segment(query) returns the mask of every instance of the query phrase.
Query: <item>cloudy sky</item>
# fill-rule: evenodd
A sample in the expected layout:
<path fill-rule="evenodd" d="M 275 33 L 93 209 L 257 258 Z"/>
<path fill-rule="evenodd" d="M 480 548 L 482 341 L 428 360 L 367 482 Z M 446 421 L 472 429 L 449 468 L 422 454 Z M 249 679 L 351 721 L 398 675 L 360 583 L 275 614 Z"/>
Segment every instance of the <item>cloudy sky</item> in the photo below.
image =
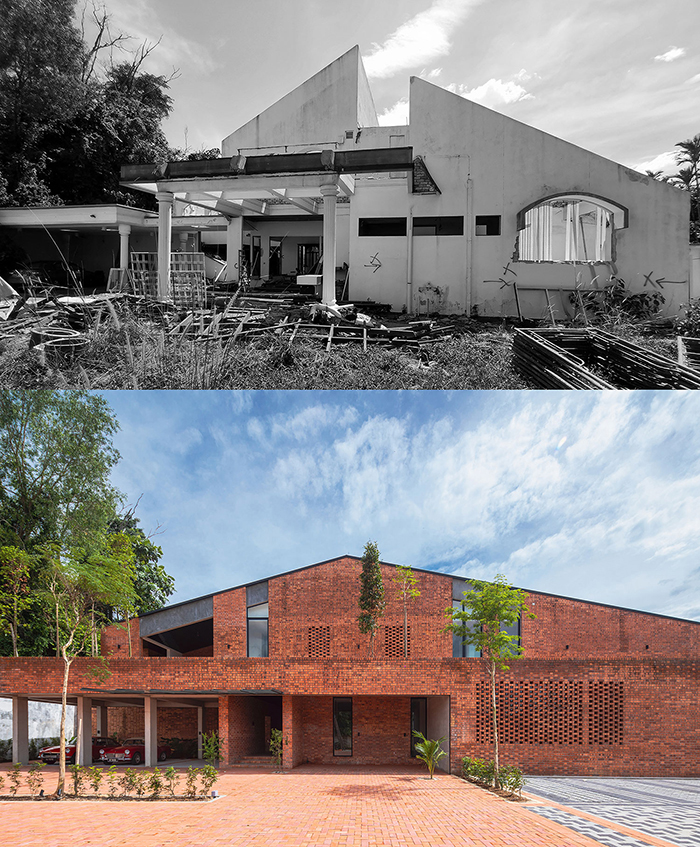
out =
<path fill-rule="evenodd" d="M 695 392 L 106 392 L 121 425 L 117 445 L 123 457 L 113 477 L 131 504 L 141 497 L 138 514 L 147 533 L 159 526 L 166 568 L 176 579 L 179 601 L 347 553 L 361 556 L 366 540 L 377 541 L 383 560 L 485 579 L 500 573 L 521 587 L 700 620 L 700 396 Z"/>
<path fill-rule="evenodd" d="M 382 124 L 405 123 L 409 77 L 414 74 L 628 166 L 675 169 L 673 145 L 700 132 L 700 6 L 696 0 L 591 0 L 580 2 L 549 0 L 380 0 L 202 0 L 105 0 L 115 28 L 151 42 L 163 37 L 144 69 L 167 75 L 178 67 L 180 75 L 170 83 L 176 107 L 166 127 L 171 145 L 197 150 L 210 147 L 356 44 L 360 46 Z"/>

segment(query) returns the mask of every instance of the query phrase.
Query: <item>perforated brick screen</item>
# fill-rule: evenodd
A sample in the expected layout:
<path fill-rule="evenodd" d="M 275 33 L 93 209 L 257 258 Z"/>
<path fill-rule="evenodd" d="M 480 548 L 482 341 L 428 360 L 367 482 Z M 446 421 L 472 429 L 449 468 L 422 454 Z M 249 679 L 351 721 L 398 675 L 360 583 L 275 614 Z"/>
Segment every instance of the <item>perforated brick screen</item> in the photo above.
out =
<path fill-rule="evenodd" d="M 330 656 L 330 626 L 308 626 L 308 655 L 313 658 L 325 658 Z"/>
<path fill-rule="evenodd" d="M 390 657 L 404 657 L 404 627 L 400 625 L 398 626 L 387 626 L 384 628 L 385 638 L 385 656 Z M 411 654 L 411 648 L 410 625 L 407 628 L 407 650 L 409 657 Z"/>

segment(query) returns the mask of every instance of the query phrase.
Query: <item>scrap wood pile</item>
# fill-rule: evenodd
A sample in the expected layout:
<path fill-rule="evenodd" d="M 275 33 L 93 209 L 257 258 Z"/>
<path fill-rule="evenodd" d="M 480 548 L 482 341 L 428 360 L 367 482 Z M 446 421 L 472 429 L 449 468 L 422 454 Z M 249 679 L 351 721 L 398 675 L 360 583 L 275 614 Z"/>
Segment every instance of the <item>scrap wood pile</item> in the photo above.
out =
<path fill-rule="evenodd" d="M 138 320 L 158 325 L 170 338 L 196 342 L 218 341 L 229 343 L 282 339 L 290 343 L 310 342 L 323 345 L 327 351 L 341 344 L 360 344 L 365 351 L 370 345 L 392 348 L 401 347 L 420 351 L 427 345 L 451 337 L 456 327 L 431 320 L 402 321 L 400 325 L 386 326 L 377 313 L 382 304 L 362 303 L 361 310 L 354 304 L 330 305 L 313 302 L 305 296 L 252 292 L 220 293 L 212 297 L 206 308 L 186 307 L 127 292 L 111 292 L 86 296 L 56 297 L 50 289 L 40 291 L 30 289 L 21 296 L 6 284 L 0 289 L 0 341 L 13 338 L 27 341 L 28 346 L 70 359 L 80 351 L 106 322 L 118 327 L 125 311 Z"/>
<path fill-rule="evenodd" d="M 700 388 L 700 372 L 603 330 L 593 329 L 542 328 L 538 329 L 515 329 L 513 349 L 514 363 L 520 374 L 539 387 L 562 389 L 696 389 Z"/>

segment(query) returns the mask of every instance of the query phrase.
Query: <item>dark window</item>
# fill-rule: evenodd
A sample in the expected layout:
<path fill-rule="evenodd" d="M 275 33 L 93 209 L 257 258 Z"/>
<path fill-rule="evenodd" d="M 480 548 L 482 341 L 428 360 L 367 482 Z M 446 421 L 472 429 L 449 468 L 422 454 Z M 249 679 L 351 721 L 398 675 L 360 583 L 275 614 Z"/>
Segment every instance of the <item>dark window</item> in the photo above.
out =
<path fill-rule="evenodd" d="M 395 236 L 406 236 L 406 217 L 401 218 L 359 218 L 359 236 L 370 236 L 374 237 Z"/>
<path fill-rule="evenodd" d="M 511 636 L 515 636 L 517 640 L 511 643 L 519 647 L 521 644 L 521 620 L 520 615 L 513 625 L 502 625 L 500 630 Z"/>
<path fill-rule="evenodd" d="M 464 233 L 464 218 L 461 216 L 444 216 L 442 217 L 415 217 L 413 220 L 413 232 L 414 236 L 462 236 Z"/>
<path fill-rule="evenodd" d="M 413 734 L 414 730 L 423 734 L 423 736 L 427 736 L 427 698 L 411 698 L 411 736 L 410 753 L 411 757 L 416 757 L 415 743 L 418 741 Z"/>
<path fill-rule="evenodd" d="M 268 657 L 269 653 L 268 637 L 269 623 L 268 584 L 266 582 L 247 587 L 247 657 Z"/>
<path fill-rule="evenodd" d="M 475 233 L 478 236 L 500 236 L 501 232 L 501 215 L 493 215 L 481 216 L 477 215 Z"/>
<path fill-rule="evenodd" d="M 333 703 L 333 756 L 352 756 L 352 698 L 334 698 Z"/>

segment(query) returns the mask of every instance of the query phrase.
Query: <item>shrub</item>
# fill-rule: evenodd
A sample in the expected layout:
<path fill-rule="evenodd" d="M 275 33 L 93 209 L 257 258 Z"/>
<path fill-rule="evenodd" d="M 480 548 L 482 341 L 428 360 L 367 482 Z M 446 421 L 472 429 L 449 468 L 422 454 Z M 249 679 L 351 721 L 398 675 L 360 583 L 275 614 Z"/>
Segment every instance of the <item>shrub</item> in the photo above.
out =
<path fill-rule="evenodd" d="M 270 752 L 275 759 L 277 769 L 281 771 L 284 740 L 282 731 L 272 727 L 269 745 Z"/>
<path fill-rule="evenodd" d="M 4 775 L 3 777 L 0 773 L 0 794 L 1 794 L 4 788 L 5 780 Z"/>
<path fill-rule="evenodd" d="M 43 774 L 42 772 L 46 765 L 45 763 L 39 763 L 35 762 L 30 766 L 27 778 L 27 783 L 32 797 L 40 791 L 43 784 Z"/>
<path fill-rule="evenodd" d="M 170 792 L 171 796 L 175 796 L 176 791 L 179 781 L 179 774 L 172 765 L 166 769 L 164 776 L 165 781 Z"/>
<path fill-rule="evenodd" d="M 135 770 L 132 768 L 127 768 L 118 780 L 119 784 L 122 789 L 122 796 L 126 796 L 135 789 L 137 779 Z"/>
<path fill-rule="evenodd" d="M 21 774 L 20 771 L 21 767 L 21 763 L 14 763 L 9 775 L 10 782 L 11 784 L 9 788 L 10 794 L 13 796 L 15 796 L 18 790 L 21 778 Z"/>
<path fill-rule="evenodd" d="M 103 769 L 96 766 L 88 767 L 88 779 L 92 788 L 94 793 L 98 795 L 103 777 Z"/>
<path fill-rule="evenodd" d="M 121 781 L 117 779 L 118 775 L 116 765 L 111 765 L 107 772 L 108 785 L 107 786 L 108 795 L 113 799 L 116 795 Z"/>
<path fill-rule="evenodd" d="M 202 796 L 207 796 L 219 778 L 219 774 L 215 767 L 208 765 L 202 769 L 200 776 L 202 784 L 202 787 L 200 792 Z"/>
<path fill-rule="evenodd" d="M 201 770 L 197 767 L 191 766 L 187 768 L 186 777 L 186 786 L 185 793 L 187 797 L 195 798 L 197 791 L 197 779 Z"/>
<path fill-rule="evenodd" d="M 215 762 L 219 761 L 221 757 L 221 742 L 218 733 L 212 730 L 211 733 L 203 733 L 203 755 L 205 760 L 209 765 L 214 766 Z"/>
<path fill-rule="evenodd" d="M 41 748 L 48 746 L 57 746 L 60 742 L 59 737 L 39 737 L 37 738 L 33 738 L 29 740 L 29 760 L 33 760 L 38 759 Z"/>
<path fill-rule="evenodd" d="M 8 761 L 12 760 L 12 739 L 2 739 L 0 742 L 0 762 Z"/>
<path fill-rule="evenodd" d="M 494 781 L 495 769 L 494 761 L 487 760 L 475 757 L 473 758 L 468 756 L 463 758 L 462 772 L 463 776 L 473 779 L 478 782 L 491 787 Z"/>
<path fill-rule="evenodd" d="M 158 799 L 164 787 L 164 782 L 162 772 L 156 767 L 150 775 L 148 782 L 148 786 L 153 799 Z"/>
<path fill-rule="evenodd" d="M 499 770 L 499 777 L 502 788 L 513 794 L 516 792 L 521 795 L 524 782 L 522 769 L 516 766 L 510 765 L 502 765 Z"/>
<path fill-rule="evenodd" d="M 133 780 L 133 788 L 138 798 L 142 797 L 146 791 L 149 780 L 149 775 L 146 771 L 134 771 Z"/>
<path fill-rule="evenodd" d="M 76 763 L 68 767 L 72 775 L 73 781 L 73 790 L 74 796 L 78 797 L 82 789 L 83 781 L 86 775 L 86 768 Z"/>
<path fill-rule="evenodd" d="M 689 303 L 681 305 L 685 310 L 685 315 L 676 319 L 676 331 L 679 335 L 691 337 L 700 337 L 700 298 L 690 300 Z"/>

